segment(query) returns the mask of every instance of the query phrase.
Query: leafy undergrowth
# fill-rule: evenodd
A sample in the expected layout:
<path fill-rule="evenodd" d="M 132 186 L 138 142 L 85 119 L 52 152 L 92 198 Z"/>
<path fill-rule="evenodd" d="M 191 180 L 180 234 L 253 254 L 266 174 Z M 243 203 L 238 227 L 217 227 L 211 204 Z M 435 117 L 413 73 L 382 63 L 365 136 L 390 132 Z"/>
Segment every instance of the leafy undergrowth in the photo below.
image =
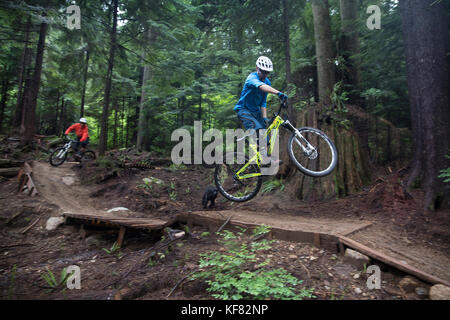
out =
<path fill-rule="evenodd" d="M 288 272 L 283 268 L 266 268 L 269 264 L 269 259 L 259 262 L 256 259 L 258 252 L 270 249 L 273 242 L 265 239 L 257 241 L 256 239 L 267 234 L 271 230 L 268 227 L 263 226 L 253 229 L 252 237 L 248 242 L 242 238 L 246 229 L 242 229 L 236 234 L 229 230 L 225 230 L 219 234 L 222 238 L 218 241 L 225 247 L 226 252 L 211 251 L 200 255 L 202 258 L 199 263 L 200 271 L 194 274 L 190 279 L 204 279 L 208 285 L 207 291 L 212 293 L 213 297 L 226 300 L 230 299 L 234 300 L 251 299 L 293 299 L 300 300 L 306 297 L 313 298 L 313 288 L 309 289 L 299 288 L 303 281 L 298 279 Z"/>

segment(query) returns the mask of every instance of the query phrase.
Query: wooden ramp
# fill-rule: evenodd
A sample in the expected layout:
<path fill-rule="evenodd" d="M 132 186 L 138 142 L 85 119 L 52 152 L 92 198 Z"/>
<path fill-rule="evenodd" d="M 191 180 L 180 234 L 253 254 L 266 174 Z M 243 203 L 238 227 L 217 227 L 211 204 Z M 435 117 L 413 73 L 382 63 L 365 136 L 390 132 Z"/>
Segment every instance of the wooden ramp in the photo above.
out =
<path fill-rule="evenodd" d="M 86 214 L 65 212 L 64 211 L 63 215 L 68 218 L 80 220 L 88 222 L 94 225 L 103 225 L 113 227 L 127 227 L 131 228 L 140 229 L 153 230 L 162 229 L 174 223 L 174 221 L 169 220 L 165 220 L 154 218 L 133 218 L 121 217 L 117 215 L 112 215 Z"/>
<path fill-rule="evenodd" d="M 122 217 L 116 213 L 94 214 L 73 213 L 69 212 L 64 212 L 63 215 L 67 219 L 76 220 L 93 225 L 110 227 L 111 228 L 119 228 L 117 243 L 119 247 L 122 247 L 123 242 L 126 230 L 128 228 L 147 230 L 160 230 L 174 223 L 176 220 L 164 220 L 156 218 L 144 218 Z"/>
<path fill-rule="evenodd" d="M 237 211 L 199 211 L 178 215 L 178 221 L 186 223 L 190 226 L 195 225 L 201 225 L 206 227 L 211 231 L 216 231 L 226 222 L 228 227 L 238 226 L 248 228 L 254 228 L 263 224 L 271 227 L 270 236 L 281 240 L 312 243 L 317 246 L 323 247 L 337 253 L 339 247 L 338 235 L 347 235 L 370 226 L 371 222 L 366 222 L 350 220 L 343 220 L 337 221 L 329 219 L 318 219 L 290 216 L 288 215 L 284 216 L 279 214 L 275 215 L 263 212 L 256 212 L 236 210 Z"/>
<path fill-rule="evenodd" d="M 350 247 L 378 261 L 414 276 L 426 282 L 434 284 L 440 283 L 450 286 L 446 271 L 428 268 L 431 262 L 423 261 L 421 265 L 415 265 L 413 257 L 408 257 L 410 251 L 405 251 L 402 259 L 374 243 L 370 247 L 360 242 L 350 238 L 359 233 L 363 233 L 372 226 L 372 223 L 352 220 L 332 220 L 291 216 L 273 215 L 269 213 L 244 211 L 200 211 L 179 215 L 178 221 L 186 223 L 190 226 L 199 225 L 207 227 L 212 233 L 224 227 L 231 228 L 238 226 L 251 229 L 264 224 L 272 227 L 269 237 L 287 241 L 304 242 L 336 252 L 344 253 L 345 247 Z M 443 268 L 448 268 L 446 264 Z"/>

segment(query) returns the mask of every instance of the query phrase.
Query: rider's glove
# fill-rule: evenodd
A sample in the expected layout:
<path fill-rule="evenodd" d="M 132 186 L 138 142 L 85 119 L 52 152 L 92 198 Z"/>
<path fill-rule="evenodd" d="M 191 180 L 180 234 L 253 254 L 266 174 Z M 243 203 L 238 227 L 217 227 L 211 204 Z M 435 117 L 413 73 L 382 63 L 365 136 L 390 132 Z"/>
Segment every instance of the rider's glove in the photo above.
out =
<path fill-rule="evenodd" d="M 280 93 L 279 91 L 278 96 L 280 99 L 280 100 L 285 101 L 288 99 L 288 96 L 285 94 L 281 92 Z"/>

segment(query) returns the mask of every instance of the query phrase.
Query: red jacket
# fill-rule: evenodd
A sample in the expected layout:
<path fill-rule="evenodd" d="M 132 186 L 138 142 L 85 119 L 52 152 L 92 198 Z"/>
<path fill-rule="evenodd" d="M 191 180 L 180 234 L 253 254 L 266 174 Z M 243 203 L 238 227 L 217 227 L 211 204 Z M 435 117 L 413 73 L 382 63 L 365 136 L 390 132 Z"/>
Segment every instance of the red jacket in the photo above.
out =
<path fill-rule="evenodd" d="M 75 133 L 80 140 L 81 142 L 86 141 L 89 136 L 88 133 L 88 128 L 86 124 L 82 125 L 81 123 L 76 123 L 69 127 L 65 132 L 66 135 L 70 133 L 71 131 L 75 131 Z"/>

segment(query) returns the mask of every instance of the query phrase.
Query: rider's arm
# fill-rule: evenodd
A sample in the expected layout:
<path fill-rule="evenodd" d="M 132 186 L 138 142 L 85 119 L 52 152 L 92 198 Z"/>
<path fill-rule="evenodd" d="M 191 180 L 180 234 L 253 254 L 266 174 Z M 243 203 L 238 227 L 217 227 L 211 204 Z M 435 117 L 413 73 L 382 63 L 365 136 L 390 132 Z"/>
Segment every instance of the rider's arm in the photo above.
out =
<path fill-rule="evenodd" d="M 261 109 L 261 114 L 263 119 L 266 118 L 267 118 L 267 109 L 268 108 L 264 107 L 259 108 Z"/>
<path fill-rule="evenodd" d="M 65 135 L 68 135 L 71 131 L 75 129 L 75 124 L 71 126 L 65 131 Z"/>
<path fill-rule="evenodd" d="M 80 142 L 83 142 L 87 140 L 88 136 L 88 129 L 86 124 L 83 130 L 82 136 L 80 140 Z"/>
<path fill-rule="evenodd" d="M 262 91 L 268 93 L 277 94 L 281 91 L 279 91 L 272 87 L 266 84 L 262 84 L 264 85 L 259 86 L 259 89 Z"/>

